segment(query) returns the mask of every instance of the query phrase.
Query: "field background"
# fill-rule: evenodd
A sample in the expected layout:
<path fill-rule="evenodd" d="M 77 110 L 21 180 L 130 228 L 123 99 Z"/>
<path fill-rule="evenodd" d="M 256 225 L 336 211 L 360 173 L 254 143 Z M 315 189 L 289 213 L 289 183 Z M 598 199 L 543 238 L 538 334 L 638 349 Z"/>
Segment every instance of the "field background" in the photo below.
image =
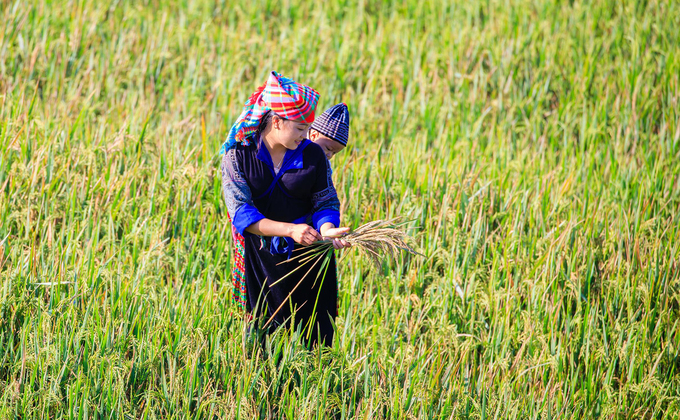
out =
<path fill-rule="evenodd" d="M 369 1 L 79 1 L 0 1 L 0 419 L 65 418 L 338 418 L 611 419 L 680 417 L 680 3 L 673 1 Z M 275 337 L 266 357 L 253 356 L 242 335 L 244 320 L 231 302 L 229 226 L 220 190 L 219 147 L 246 98 L 273 68 L 320 91 L 320 110 L 344 100 L 352 113 L 350 146 L 332 162 L 346 226 L 403 214 L 409 218 L 412 243 L 425 257 L 404 257 L 376 269 L 352 250 L 340 265 L 340 314 L 335 345 L 329 352 L 308 352 L 284 333 Z"/>

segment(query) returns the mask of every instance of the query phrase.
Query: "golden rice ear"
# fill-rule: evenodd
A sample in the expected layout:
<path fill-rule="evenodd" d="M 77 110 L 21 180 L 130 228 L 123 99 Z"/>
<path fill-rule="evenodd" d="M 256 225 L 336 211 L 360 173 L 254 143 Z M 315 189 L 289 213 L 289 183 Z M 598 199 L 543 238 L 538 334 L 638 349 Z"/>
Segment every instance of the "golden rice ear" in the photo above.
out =
<path fill-rule="evenodd" d="M 368 257 L 374 264 L 377 268 L 381 266 L 381 260 L 387 257 L 396 258 L 401 250 L 416 255 L 422 255 L 409 246 L 406 240 L 406 233 L 399 228 L 406 223 L 402 218 L 397 217 L 389 220 L 378 220 L 367 223 L 359 227 L 354 231 L 343 237 L 343 239 L 349 242 L 352 246 L 356 246 L 361 253 Z"/>

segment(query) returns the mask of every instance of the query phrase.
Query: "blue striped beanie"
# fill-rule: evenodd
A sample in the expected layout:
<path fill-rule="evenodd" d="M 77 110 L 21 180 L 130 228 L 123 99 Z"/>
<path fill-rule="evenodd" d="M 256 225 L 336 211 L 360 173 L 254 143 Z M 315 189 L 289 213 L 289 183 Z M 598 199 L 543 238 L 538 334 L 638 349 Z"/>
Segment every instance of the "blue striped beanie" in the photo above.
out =
<path fill-rule="evenodd" d="M 350 117 L 346 104 L 340 103 L 328 109 L 322 114 L 316 118 L 310 128 L 315 130 L 325 136 L 346 146 L 348 142 L 348 137 Z"/>

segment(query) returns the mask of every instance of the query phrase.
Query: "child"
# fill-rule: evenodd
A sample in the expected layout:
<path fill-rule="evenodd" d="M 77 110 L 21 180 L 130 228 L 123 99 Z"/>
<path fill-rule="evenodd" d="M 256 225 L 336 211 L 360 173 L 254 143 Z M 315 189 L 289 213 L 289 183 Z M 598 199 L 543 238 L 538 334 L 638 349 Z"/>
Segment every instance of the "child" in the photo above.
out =
<path fill-rule="evenodd" d="M 343 150 L 347 146 L 349 126 L 349 114 L 347 106 L 342 102 L 328 109 L 312 123 L 308 135 L 309 139 L 321 146 L 326 156 L 329 160 L 336 154 Z"/>
<path fill-rule="evenodd" d="M 343 150 L 346 146 L 348 142 L 348 136 L 350 117 L 346 104 L 340 103 L 328 109 L 313 122 L 308 133 L 308 138 L 320 146 L 329 160 L 336 154 Z M 232 265 L 233 297 L 236 304 L 242 309 L 249 310 L 246 303 L 247 299 L 245 280 L 244 251 L 244 246 L 243 237 L 232 225 L 232 233 L 235 245 L 234 252 L 234 260 Z"/>

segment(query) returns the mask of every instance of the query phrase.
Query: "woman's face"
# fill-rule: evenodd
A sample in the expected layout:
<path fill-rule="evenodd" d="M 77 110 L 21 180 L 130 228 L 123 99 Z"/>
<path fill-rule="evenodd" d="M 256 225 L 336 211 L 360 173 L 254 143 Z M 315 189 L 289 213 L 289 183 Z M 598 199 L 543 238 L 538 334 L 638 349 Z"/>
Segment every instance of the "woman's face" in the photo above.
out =
<path fill-rule="evenodd" d="M 304 139 L 309 128 L 310 124 L 295 120 L 287 120 L 275 115 L 272 120 L 274 129 L 277 135 L 277 142 L 290 150 L 295 150 Z"/>

